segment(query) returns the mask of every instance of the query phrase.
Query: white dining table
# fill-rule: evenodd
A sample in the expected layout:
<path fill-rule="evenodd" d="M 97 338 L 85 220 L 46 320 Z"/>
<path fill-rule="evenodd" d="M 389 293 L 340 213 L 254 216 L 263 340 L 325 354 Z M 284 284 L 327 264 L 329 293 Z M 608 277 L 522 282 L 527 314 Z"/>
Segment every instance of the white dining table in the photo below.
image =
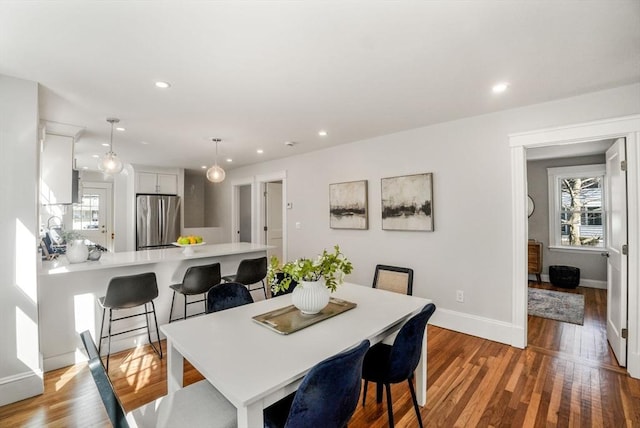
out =
<path fill-rule="evenodd" d="M 168 391 L 172 393 L 183 386 L 183 362 L 185 358 L 237 408 L 238 428 L 254 428 L 263 426 L 263 409 L 295 391 L 305 375 L 314 365 L 367 339 L 374 345 L 398 330 L 405 321 L 431 301 L 424 298 L 409 296 L 369 287 L 345 283 L 332 296 L 358 304 L 355 308 L 288 335 L 282 335 L 254 321 L 251 317 L 291 305 L 290 294 L 226 310 L 163 325 L 160 329 L 167 339 L 167 371 Z M 426 402 L 427 371 L 426 332 L 420 361 L 415 374 L 418 403 L 423 407 Z"/>

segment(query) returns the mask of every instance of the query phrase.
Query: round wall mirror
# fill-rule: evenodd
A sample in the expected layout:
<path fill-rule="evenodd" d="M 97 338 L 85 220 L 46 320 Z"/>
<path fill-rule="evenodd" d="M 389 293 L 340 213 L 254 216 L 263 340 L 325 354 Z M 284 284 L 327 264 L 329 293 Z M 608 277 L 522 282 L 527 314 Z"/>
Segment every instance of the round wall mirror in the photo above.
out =
<path fill-rule="evenodd" d="M 533 199 L 528 194 L 528 217 L 531 217 L 532 213 L 533 214 L 535 207 L 535 205 Z"/>

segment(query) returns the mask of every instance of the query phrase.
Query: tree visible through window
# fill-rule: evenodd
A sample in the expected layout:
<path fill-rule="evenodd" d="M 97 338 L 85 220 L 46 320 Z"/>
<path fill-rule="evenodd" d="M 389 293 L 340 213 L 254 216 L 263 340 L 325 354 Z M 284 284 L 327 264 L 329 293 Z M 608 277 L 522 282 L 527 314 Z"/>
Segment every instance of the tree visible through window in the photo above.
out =
<path fill-rule="evenodd" d="M 589 166 L 554 168 L 549 168 L 549 194 L 552 199 L 550 205 L 550 226 L 555 230 L 550 230 L 551 242 L 560 247 L 585 248 L 598 248 L 603 247 L 605 242 L 604 229 L 604 167 L 600 165 L 587 165 Z"/>

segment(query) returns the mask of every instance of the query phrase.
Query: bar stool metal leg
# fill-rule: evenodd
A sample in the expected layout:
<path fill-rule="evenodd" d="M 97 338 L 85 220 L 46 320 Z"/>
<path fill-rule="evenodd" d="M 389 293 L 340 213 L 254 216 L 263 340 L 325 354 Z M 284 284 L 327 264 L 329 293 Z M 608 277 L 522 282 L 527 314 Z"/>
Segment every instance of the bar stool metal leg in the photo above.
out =
<path fill-rule="evenodd" d="M 151 302 L 155 325 L 156 329 L 157 339 L 158 348 L 157 350 L 153 344 L 149 336 L 150 343 L 153 349 L 154 349 L 161 359 L 163 358 L 163 353 L 162 349 L 159 335 L 159 331 L 156 312 L 155 310 L 155 306 L 153 300 Z"/>
<path fill-rule="evenodd" d="M 172 316 L 174 304 L 176 293 L 175 289 L 173 292 L 173 293 L 171 305 L 169 319 L 169 323 L 173 322 L 172 321 Z"/>

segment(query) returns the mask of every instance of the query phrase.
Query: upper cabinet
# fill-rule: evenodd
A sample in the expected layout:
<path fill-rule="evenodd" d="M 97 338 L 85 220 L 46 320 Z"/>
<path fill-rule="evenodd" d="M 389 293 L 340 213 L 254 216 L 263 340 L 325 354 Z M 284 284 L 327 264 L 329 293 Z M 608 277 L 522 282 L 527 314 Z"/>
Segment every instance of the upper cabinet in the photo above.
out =
<path fill-rule="evenodd" d="M 177 174 L 145 172 L 136 172 L 136 193 L 153 193 L 174 195 L 178 194 L 178 178 Z"/>
<path fill-rule="evenodd" d="M 40 195 L 41 204 L 45 205 L 64 204 L 70 204 L 74 202 L 73 197 L 73 156 L 74 138 L 69 136 L 65 136 L 46 134 L 43 143 L 41 158 L 41 172 Z"/>

